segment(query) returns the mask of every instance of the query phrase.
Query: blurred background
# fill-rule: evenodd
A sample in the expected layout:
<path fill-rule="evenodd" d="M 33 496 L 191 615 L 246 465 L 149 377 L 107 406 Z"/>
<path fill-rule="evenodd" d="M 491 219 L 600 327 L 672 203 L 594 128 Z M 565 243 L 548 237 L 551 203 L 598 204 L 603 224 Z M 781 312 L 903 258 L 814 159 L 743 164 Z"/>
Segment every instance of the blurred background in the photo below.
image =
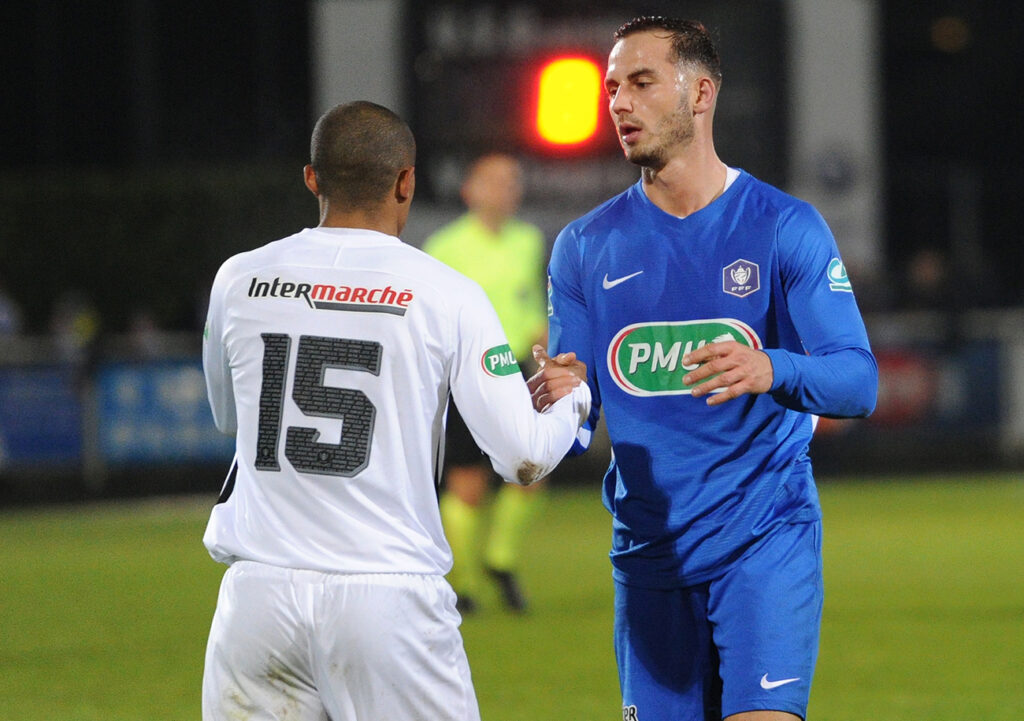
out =
<path fill-rule="evenodd" d="M 716 145 L 722 159 L 817 205 L 836 234 L 881 365 L 878 411 L 868 420 L 823 423 L 811 450 L 820 474 L 956 469 L 1016 469 L 1024 466 L 1024 244 L 1018 239 L 1024 222 L 1024 159 L 1021 37 L 1024 5 L 1006 0 L 707 0 L 694 2 L 345 0 L 95 0 L 76 3 L 38 0 L 4 3 L 0 71 L 9 107 L 0 118 L 0 504 L 175 492 L 217 492 L 231 455 L 233 441 L 215 432 L 207 405 L 199 353 L 209 285 L 224 258 L 316 224 L 316 202 L 300 181 L 312 125 L 321 112 L 340 102 L 366 98 L 391 107 L 410 122 L 419 142 L 417 198 L 403 239 L 414 245 L 462 211 L 457 188 L 468 160 L 486 150 L 505 150 L 520 156 L 527 174 L 523 217 L 544 228 L 550 245 L 561 226 L 636 180 L 636 170 L 622 159 L 598 88 L 573 88 L 574 126 L 561 136 L 538 124 L 551 93 L 540 81 L 560 58 L 591 61 L 602 78 L 613 30 L 636 14 L 669 14 L 702 19 L 719 39 L 725 78 L 716 121 Z M 606 465 L 607 455 L 589 453 L 588 481 Z M 562 472 L 569 480 L 582 476 L 578 464 Z"/>

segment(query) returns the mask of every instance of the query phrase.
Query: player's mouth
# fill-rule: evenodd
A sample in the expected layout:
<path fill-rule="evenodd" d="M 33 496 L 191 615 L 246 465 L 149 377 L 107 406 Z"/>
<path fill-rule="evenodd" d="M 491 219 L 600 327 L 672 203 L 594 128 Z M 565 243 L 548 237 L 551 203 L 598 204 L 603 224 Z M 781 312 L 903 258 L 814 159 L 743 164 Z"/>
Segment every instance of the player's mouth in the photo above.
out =
<path fill-rule="evenodd" d="M 619 136 L 623 144 L 627 145 L 631 145 L 637 142 L 642 129 L 640 126 L 629 122 L 623 122 L 618 125 L 618 130 Z"/>

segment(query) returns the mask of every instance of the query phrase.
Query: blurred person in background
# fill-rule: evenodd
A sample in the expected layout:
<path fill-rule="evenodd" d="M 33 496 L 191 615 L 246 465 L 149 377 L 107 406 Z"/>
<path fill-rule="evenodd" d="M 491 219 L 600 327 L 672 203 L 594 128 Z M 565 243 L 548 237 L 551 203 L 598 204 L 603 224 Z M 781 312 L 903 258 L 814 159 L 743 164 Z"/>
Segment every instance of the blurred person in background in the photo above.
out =
<path fill-rule="evenodd" d="M 164 352 L 161 329 L 157 320 L 156 315 L 149 307 L 139 307 L 134 310 L 129 318 L 128 335 L 132 355 L 138 360 L 154 360 L 160 358 Z"/>
<path fill-rule="evenodd" d="M 592 370 L 593 412 L 579 439 L 582 451 L 603 407 L 614 454 L 604 482 L 604 502 L 613 517 L 614 640 L 623 700 L 623 718 L 634 721 L 714 720 L 783 721 L 805 717 L 817 655 L 823 596 L 821 512 L 808 453 L 816 416 L 859 417 L 872 412 L 877 395 L 877 366 L 833 235 L 815 208 L 721 162 L 712 138 L 712 121 L 722 80 L 718 49 L 701 22 L 645 16 L 624 24 L 615 34 L 605 79 L 609 107 L 625 156 L 642 170 L 638 183 L 567 226 L 557 237 L 550 263 L 550 352 L 574 351 Z M 546 383 L 566 373 L 537 349 L 542 369 L 530 382 L 541 407 Z"/>
<path fill-rule="evenodd" d="M 23 317 L 20 305 L 17 302 L 9 293 L 4 285 L 3 279 L 0 277 L 0 337 L 7 336 L 7 337 L 19 335 L 22 331 L 23 327 Z"/>
<path fill-rule="evenodd" d="M 938 248 L 926 247 L 915 252 L 908 262 L 905 280 L 902 286 L 903 295 L 901 305 L 905 310 L 936 310 L 951 311 L 958 296 L 957 291 L 951 286 L 947 261 L 945 253 Z"/>
<path fill-rule="evenodd" d="M 50 330 L 58 362 L 65 364 L 71 371 L 76 389 L 79 393 L 87 394 L 91 392 L 94 371 L 97 363 L 100 350 L 101 319 L 98 310 L 90 298 L 83 291 L 71 290 L 63 293 L 56 301 L 50 319 Z"/>
<path fill-rule="evenodd" d="M 985 261 L 980 257 L 973 258 L 971 262 L 953 263 L 948 253 L 938 247 L 926 246 L 918 249 L 909 257 L 903 281 L 900 285 L 899 306 L 900 310 L 934 312 L 942 316 L 936 338 L 941 342 L 945 350 L 955 350 L 969 339 L 966 315 L 973 308 L 989 306 L 997 300 L 988 283 L 978 282 L 977 278 L 991 278 L 993 274 L 983 271 Z"/>
<path fill-rule="evenodd" d="M 531 347 L 536 343 L 546 344 L 546 302 L 544 290 L 544 273 L 547 245 L 541 229 L 515 217 L 523 197 L 522 170 L 518 159 L 504 153 L 490 153 L 477 158 L 469 167 L 461 187 L 461 197 L 468 211 L 430 236 L 423 245 L 424 251 L 480 284 L 498 313 L 512 352 L 528 375 L 532 368 Z M 476 609 L 486 577 L 495 583 L 505 606 L 513 612 L 524 612 L 528 606 L 517 571 L 528 526 L 539 505 L 541 485 L 522 486 L 501 484 L 494 498 L 486 540 L 482 534 L 484 507 L 494 475 L 488 462 L 463 421 L 455 404 L 449 408 L 443 494 L 440 502 L 443 524 L 455 558 L 451 581 L 458 595 L 460 610 L 468 614 Z"/>
<path fill-rule="evenodd" d="M 436 499 L 449 393 L 501 476 L 526 485 L 541 479 L 570 448 L 579 425 L 590 411 L 587 385 L 563 386 L 565 396 L 543 414 L 534 411 L 525 381 L 504 350 L 508 343 L 495 311 L 478 285 L 400 239 L 415 189 L 415 142 L 407 125 L 390 110 L 366 101 L 333 107 L 315 125 L 304 183 L 319 201 L 320 225 L 226 260 L 212 284 L 202 357 L 216 427 L 236 437 L 236 457 L 203 537 L 211 556 L 226 565 L 206 652 L 202 707 L 205 721 L 247 718 L 350 721 L 423 718 L 433 721 L 478 721 L 479 713 L 459 626 L 456 597 L 445 577 L 453 566 Z"/>
<path fill-rule="evenodd" d="M 57 351 L 60 360 L 81 367 L 88 366 L 92 359 L 100 331 L 100 318 L 97 309 L 85 293 L 73 290 L 65 292 L 57 299 L 51 315 L 50 328 Z"/>
<path fill-rule="evenodd" d="M 7 291 L 0 277 L 0 339 L 11 339 L 21 334 L 23 328 L 21 307 Z M 2 427 L 0 427 L 0 471 L 4 468 L 7 454 L 5 441 Z"/>

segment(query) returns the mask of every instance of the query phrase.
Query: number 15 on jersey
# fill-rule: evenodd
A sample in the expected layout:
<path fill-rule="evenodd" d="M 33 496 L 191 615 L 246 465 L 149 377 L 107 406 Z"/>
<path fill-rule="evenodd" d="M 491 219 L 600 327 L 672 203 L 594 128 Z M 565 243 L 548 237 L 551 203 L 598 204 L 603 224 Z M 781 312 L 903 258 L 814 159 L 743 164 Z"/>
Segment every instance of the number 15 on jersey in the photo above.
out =
<path fill-rule="evenodd" d="M 323 385 L 327 368 L 379 375 L 382 358 L 382 345 L 374 341 L 304 335 L 299 337 L 293 380 L 292 399 L 305 416 L 341 419 L 343 428 L 339 444 L 317 442 L 321 433 L 313 427 L 290 426 L 285 429 L 284 456 L 296 470 L 322 475 L 352 477 L 364 469 L 369 461 L 376 410 L 369 398 L 361 390 Z M 264 333 L 262 337 L 264 347 L 255 468 L 266 471 L 280 471 L 279 450 L 292 339 L 288 334 Z"/>

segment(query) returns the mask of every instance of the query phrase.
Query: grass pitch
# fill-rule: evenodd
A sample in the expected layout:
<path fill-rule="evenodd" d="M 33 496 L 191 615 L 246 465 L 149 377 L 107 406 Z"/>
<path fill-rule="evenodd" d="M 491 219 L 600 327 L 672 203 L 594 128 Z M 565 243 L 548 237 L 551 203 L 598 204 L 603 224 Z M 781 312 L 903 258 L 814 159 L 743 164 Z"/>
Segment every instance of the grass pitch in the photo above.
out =
<path fill-rule="evenodd" d="M 960 721 L 965 718 L 1005 721 L 1024 719 L 1024 573 L 1024 480 L 1005 476 L 902 479 L 884 482 L 822 481 L 820 488 L 825 517 L 826 604 L 820 658 L 808 716 L 814 721 Z M 212 497 L 0 511 L 0 718 L 13 720 L 118 721 L 198 719 L 203 650 L 223 567 L 210 560 L 200 542 Z M 535 525 L 523 572 L 532 612 L 522 618 L 505 614 L 494 596 L 484 597 L 482 610 L 462 625 L 484 721 L 543 719 L 590 721 L 621 718 L 611 639 L 612 607 L 608 545 L 611 526 L 595 484 L 586 488 L 551 488 Z"/>

